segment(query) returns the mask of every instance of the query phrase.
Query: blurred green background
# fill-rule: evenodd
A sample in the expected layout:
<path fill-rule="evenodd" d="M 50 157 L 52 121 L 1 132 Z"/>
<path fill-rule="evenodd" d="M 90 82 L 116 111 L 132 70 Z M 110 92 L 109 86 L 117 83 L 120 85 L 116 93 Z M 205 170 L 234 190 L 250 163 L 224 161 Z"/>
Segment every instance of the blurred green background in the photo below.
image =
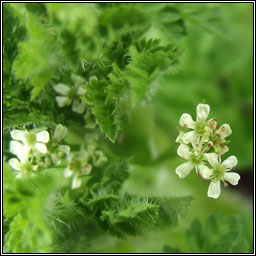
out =
<path fill-rule="evenodd" d="M 120 149 L 116 144 L 114 148 L 119 154 L 134 156 L 130 179 L 125 184 L 123 191 L 139 195 L 158 196 L 171 196 L 192 195 L 194 199 L 185 218 L 180 221 L 178 227 L 149 231 L 145 236 L 124 240 L 99 238 L 91 248 L 91 252 L 162 252 L 164 245 L 181 248 L 183 252 L 190 252 L 186 231 L 194 219 L 198 218 L 204 226 L 206 219 L 209 215 L 222 215 L 231 219 L 235 216 L 242 220 L 243 231 L 249 242 L 248 249 L 252 251 L 253 227 L 253 4 L 245 3 L 216 3 L 211 5 L 219 11 L 220 23 L 211 28 L 202 28 L 193 22 L 186 21 L 187 35 L 179 42 L 183 50 L 181 63 L 173 74 L 167 75 L 162 81 L 160 90 L 153 97 L 151 102 L 141 107 L 128 116 L 124 126 L 123 136 L 120 136 L 121 144 Z M 174 142 L 178 134 L 179 119 L 182 113 L 190 113 L 195 119 L 196 115 L 196 105 L 201 102 L 205 102 L 211 106 L 210 117 L 217 117 L 220 124 L 229 123 L 232 129 L 230 151 L 224 155 L 224 159 L 231 155 L 237 156 L 239 162 L 236 171 L 240 173 L 241 179 L 238 186 L 223 188 L 219 199 L 207 198 L 208 182 L 203 182 L 195 175 L 190 175 L 185 179 L 179 179 L 175 172 L 175 168 L 182 162 L 177 156 L 176 152 L 178 145 Z M 219 238 L 226 231 L 219 229 Z M 242 246 L 238 245 L 239 250 L 243 251 Z"/>

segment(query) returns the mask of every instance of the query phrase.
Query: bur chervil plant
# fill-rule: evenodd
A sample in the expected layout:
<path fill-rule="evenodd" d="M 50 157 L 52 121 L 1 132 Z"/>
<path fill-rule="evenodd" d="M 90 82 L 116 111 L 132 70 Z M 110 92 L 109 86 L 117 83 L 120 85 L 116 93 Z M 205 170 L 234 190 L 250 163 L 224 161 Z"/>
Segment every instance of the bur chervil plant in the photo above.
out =
<path fill-rule="evenodd" d="M 134 236 L 144 236 L 156 229 L 175 227 L 187 214 L 193 197 L 185 195 L 162 196 L 162 193 L 156 194 L 136 193 L 127 185 L 134 169 L 140 164 L 141 169 L 157 160 L 161 165 L 162 158 L 156 159 L 150 151 L 151 139 L 146 133 L 138 133 L 139 128 L 147 126 L 141 120 L 133 127 L 134 113 L 139 113 L 142 108 L 147 109 L 166 76 L 173 76 L 180 61 L 183 50 L 183 40 L 187 33 L 187 22 L 202 22 L 200 18 L 209 7 L 190 9 L 190 5 L 168 3 L 146 4 L 142 3 L 3 3 L 3 141 L 4 162 L 3 181 L 4 253 L 89 253 L 96 248 L 95 244 L 108 244 L 108 241 L 126 241 L 121 239 L 130 239 Z M 210 183 L 208 195 L 212 197 L 218 197 L 220 193 L 220 181 L 226 182 L 236 185 L 240 176 L 230 170 L 238 163 L 234 155 L 223 161 L 222 155 L 228 151 L 227 138 L 232 132 L 228 124 L 218 127 L 216 119 L 208 119 L 210 107 L 206 104 L 199 104 L 197 108 L 197 117 L 195 122 L 189 114 L 182 114 L 180 123 L 183 128 L 176 141 L 181 144 L 178 149 L 178 154 L 186 161 L 175 170 L 181 179 L 187 176 L 193 169 Z M 138 144 L 146 149 L 136 153 Z M 208 20 L 203 18 L 204 26 L 208 28 Z M 139 154 L 147 156 L 138 161 Z M 143 118 L 148 117 L 145 112 Z"/>
<path fill-rule="evenodd" d="M 176 167 L 176 172 L 180 178 L 184 178 L 194 169 L 199 176 L 206 180 L 211 180 L 208 191 L 208 196 L 214 198 L 218 198 L 220 194 L 220 181 L 222 181 L 226 187 L 227 185 L 226 181 L 233 185 L 237 185 L 240 178 L 240 175 L 234 172 L 229 172 L 237 165 L 238 159 L 234 156 L 228 157 L 225 161 L 221 162 L 222 155 L 228 151 L 226 136 L 227 137 L 231 135 L 232 131 L 229 125 L 225 124 L 218 126 L 216 117 L 207 121 L 210 110 L 210 105 L 201 103 L 197 105 L 197 118 L 194 122 L 190 114 L 184 113 L 180 118 L 180 125 L 187 130 L 181 130 L 176 140 L 181 145 L 178 147 L 177 154 L 186 162 Z"/>

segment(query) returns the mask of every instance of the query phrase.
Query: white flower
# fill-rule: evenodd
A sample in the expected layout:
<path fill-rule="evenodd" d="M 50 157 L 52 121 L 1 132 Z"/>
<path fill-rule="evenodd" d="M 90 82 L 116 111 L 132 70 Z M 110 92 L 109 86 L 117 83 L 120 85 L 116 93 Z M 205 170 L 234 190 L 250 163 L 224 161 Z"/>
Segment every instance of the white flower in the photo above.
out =
<path fill-rule="evenodd" d="M 92 169 L 92 166 L 89 164 L 87 162 L 81 155 L 79 156 L 72 156 L 70 159 L 70 161 L 69 166 L 65 169 L 64 173 L 64 177 L 69 177 L 73 175 L 74 175 L 72 182 L 72 189 L 75 189 L 80 187 L 81 185 L 81 177 L 87 175 L 89 175 Z"/>
<path fill-rule="evenodd" d="M 84 96 L 86 93 L 82 86 L 77 86 L 70 87 L 64 84 L 60 83 L 53 87 L 56 92 L 63 96 L 57 96 L 56 98 L 57 104 L 58 102 L 59 107 L 63 107 L 66 105 L 70 105 L 72 102 L 73 100 L 72 109 L 73 111 L 79 113 L 83 113 L 85 109 L 86 105 L 84 101 L 81 100 L 81 96 Z"/>
<path fill-rule="evenodd" d="M 230 172 L 230 170 L 236 166 L 238 161 L 236 157 L 235 156 L 231 156 L 221 163 L 220 159 L 216 153 L 209 153 L 205 155 L 208 161 L 213 168 L 212 170 L 211 181 L 208 191 L 208 196 L 214 198 L 218 198 L 220 194 L 221 190 L 220 185 L 220 181 L 223 181 L 225 185 L 225 181 L 226 181 L 233 185 L 237 185 L 240 178 L 239 174 L 234 172 Z"/>
<path fill-rule="evenodd" d="M 230 135 L 231 135 L 232 131 L 229 125 L 228 124 L 224 124 L 222 125 L 218 128 L 218 129 L 216 133 L 216 135 L 222 139 L 226 138 L 227 137 Z"/>
<path fill-rule="evenodd" d="M 192 144 L 194 149 L 190 149 L 188 145 L 182 144 L 178 147 L 177 154 L 180 156 L 185 160 L 187 160 L 186 162 L 180 165 L 176 168 L 176 172 L 180 178 L 184 178 L 195 168 L 197 173 L 199 172 L 201 176 L 205 179 L 209 179 L 212 172 L 204 163 L 205 157 L 205 155 L 202 151 L 201 153 L 201 149 L 200 145 L 196 144 Z"/>
<path fill-rule="evenodd" d="M 49 141 L 49 134 L 48 132 L 44 130 L 39 132 L 31 131 L 26 131 L 16 130 L 16 129 L 11 131 L 11 137 L 15 140 L 22 141 L 24 145 L 27 149 L 25 150 L 29 150 L 33 148 L 34 148 L 38 150 L 42 153 L 44 154 L 47 153 L 47 148 L 45 144 L 46 143 Z"/>
<path fill-rule="evenodd" d="M 51 155 L 52 162 L 56 165 L 59 165 L 61 162 L 61 158 L 65 155 L 69 155 L 70 151 L 70 147 L 66 145 L 59 145 L 59 144 L 64 138 L 67 134 L 68 133 L 68 129 L 60 124 L 59 123 L 56 127 L 52 138 L 48 144 L 48 150 Z"/>
<path fill-rule="evenodd" d="M 29 160 L 29 149 L 26 147 L 21 143 L 17 141 L 11 141 L 10 146 L 10 152 L 17 155 L 19 159 L 19 160 L 15 158 L 11 158 L 8 162 L 11 167 L 15 170 L 19 172 L 18 173 L 16 176 L 16 178 L 21 178 L 19 177 L 25 176 L 33 171 L 37 171 L 38 169 L 38 165 L 33 165 Z"/>
<path fill-rule="evenodd" d="M 190 114 L 184 113 L 181 117 L 179 122 L 182 127 L 193 129 L 193 131 L 186 132 L 182 137 L 183 142 L 186 144 L 193 142 L 198 140 L 199 136 L 204 136 L 208 130 L 208 128 L 206 120 L 209 114 L 210 110 L 210 106 L 207 104 L 201 104 L 201 103 L 197 105 L 197 116 L 196 121 L 193 120 Z"/>

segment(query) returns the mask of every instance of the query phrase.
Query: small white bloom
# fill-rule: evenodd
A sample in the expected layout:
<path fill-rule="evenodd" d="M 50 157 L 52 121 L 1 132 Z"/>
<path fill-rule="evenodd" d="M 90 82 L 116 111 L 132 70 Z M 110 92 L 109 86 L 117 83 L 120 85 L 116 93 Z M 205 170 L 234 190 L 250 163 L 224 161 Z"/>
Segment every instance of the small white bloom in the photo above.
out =
<path fill-rule="evenodd" d="M 38 165 L 33 165 L 29 160 L 29 151 L 27 147 L 26 147 L 21 143 L 17 141 L 11 141 L 10 146 L 10 152 L 17 155 L 19 159 L 19 160 L 15 158 L 11 158 L 8 162 L 11 167 L 12 168 L 16 171 L 18 171 L 16 178 L 19 178 L 23 176 L 25 176 L 30 172 L 39 170 L 38 169 Z"/>
<path fill-rule="evenodd" d="M 232 131 L 229 125 L 228 124 L 224 124 L 220 126 L 217 131 L 216 134 L 218 136 L 222 139 L 223 139 L 231 135 Z"/>
<path fill-rule="evenodd" d="M 81 96 L 83 96 L 86 94 L 86 90 L 80 85 L 85 81 L 81 78 L 73 75 L 73 79 L 75 78 L 76 81 L 74 86 L 70 87 L 64 84 L 60 83 L 56 85 L 53 87 L 56 92 L 62 96 L 56 96 L 56 100 L 58 104 L 59 107 L 63 107 L 72 103 L 72 110 L 75 112 L 79 113 L 83 113 L 85 109 L 86 105 L 81 99 Z"/>
<path fill-rule="evenodd" d="M 212 170 L 211 181 L 208 191 L 208 196 L 214 198 L 218 198 L 221 192 L 220 184 L 220 180 L 221 181 L 225 182 L 226 181 L 233 185 L 237 185 L 240 178 L 239 174 L 234 172 L 230 172 L 230 170 L 236 166 L 238 161 L 236 157 L 235 156 L 231 156 L 221 163 L 220 159 L 216 153 L 208 153 L 207 155 L 206 153 L 206 158 L 210 164 L 213 168 Z"/>
<path fill-rule="evenodd" d="M 68 133 L 68 129 L 60 124 L 58 124 L 55 129 L 53 136 L 53 139 L 57 140 L 59 142 L 64 139 L 64 138 L 67 134 Z"/>
<path fill-rule="evenodd" d="M 70 105 L 72 101 L 71 99 L 70 99 L 66 96 L 56 96 L 56 100 L 58 104 L 59 107 L 63 107 L 67 105 Z"/>
<path fill-rule="evenodd" d="M 201 103 L 197 105 L 197 116 L 196 121 L 193 120 L 190 114 L 186 113 L 182 114 L 182 115 L 179 122 L 182 127 L 189 128 L 193 130 L 194 131 L 190 131 L 183 134 L 182 139 L 185 144 L 189 144 L 189 143 L 197 141 L 200 136 L 204 136 L 207 133 L 208 129 L 207 122 L 206 120 L 209 114 L 210 110 L 210 106 L 207 104 L 201 104 Z"/>
<path fill-rule="evenodd" d="M 29 132 L 25 130 L 26 131 L 16 130 L 16 129 L 11 131 L 11 136 L 14 140 L 21 141 L 22 141 L 27 150 L 34 149 L 34 148 L 38 150 L 44 154 L 47 152 L 47 148 L 45 144 L 46 143 L 49 141 L 49 134 L 46 130 L 38 132 L 33 131 L 29 131 Z"/>
<path fill-rule="evenodd" d="M 182 144 L 178 147 L 177 154 L 180 156 L 185 160 L 187 160 L 187 161 L 176 168 L 176 172 L 180 178 L 184 178 L 195 168 L 197 173 L 199 172 L 201 176 L 205 179 L 209 179 L 212 171 L 207 167 L 204 163 L 205 158 L 204 153 L 201 152 L 201 146 L 197 144 L 193 144 L 193 149 L 190 149 L 188 145 Z"/>
<path fill-rule="evenodd" d="M 64 155 L 68 156 L 70 152 L 70 147 L 66 145 L 61 145 L 59 144 L 64 138 L 67 134 L 68 133 L 68 129 L 60 124 L 59 123 L 56 127 L 52 138 L 48 144 L 48 151 L 51 156 L 52 161 L 55 165 L 59 165 L 61 163 L 61 159 Z"/>
<path fill-rule="evenodd" d="M 83 113 L 85 109 L 86 105 L 86 103 L 81 100 L 74 100 L 72 106 L 72 110 L 75 112 L 79 113 Z"/>
<path fill-rule="evenodd" d="M 89 175 L 92 169 L 92 165 L 88 164 L 84 157 L 81 156 L 83 155 L 76 156 L 74 155 L 69 157 L 69 164 L 67 168 L 65 169 L 64 173 L 64 177 L 68 178 L 69 177 L 73 175 L 74 175 L 72 183 L 72 189 L 79 188 L 81 185 L 81 177 L 87 175 Z"/>

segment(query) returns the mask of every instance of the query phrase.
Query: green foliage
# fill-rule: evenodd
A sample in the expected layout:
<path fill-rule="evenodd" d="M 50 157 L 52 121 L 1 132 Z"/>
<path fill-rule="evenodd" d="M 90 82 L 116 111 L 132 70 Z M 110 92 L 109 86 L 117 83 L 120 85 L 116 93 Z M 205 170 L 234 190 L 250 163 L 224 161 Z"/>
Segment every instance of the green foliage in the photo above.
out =
<path fill-rule="evenodd" d="M 154 202 L 158 205 L 160 206 L 158 224 L 163 226 L 167 225 L 169 226 L 173 226 L 177 225 L 178 221 L 178 217 L 185 217 L 188 211 L 188 209 L 190 205 L 193 198 L 190 196 L 185 196 L 183 197 L 179 197 L 159 198 L 153 198 Z"/>
<path fill-rule="evenodd" d="M 187 241 L 191 252 L 212 253 L 249 253 L 250 251 L 249 243 L 246 231 L 244 229 L 244 223 L 241 217 L 237 216 L 210 215 L 207 219 L 204 227 L 198 219 L 196 219 L 191 223 L 190 228 L 186 231 Z"/>
<path fill-rule="evenodd" d="M 159 79 L 161 79 L 163 75 L 173 70 L 173 66 L 177 61 L 179 54 L 178 50 L 174 45 L 170 45 L 163 47 L 160 46 L 159 40 L 141 40 L 134 46 L 130 47 L 129 53 L 131 58 L 131 62 L 127 66 L 125 70 L 125 76 L 131 88 L 131 102 L 134 107 L 139 103 L 145 98 L 149 99 L 156 90 L 160 83 Z"/>
<path fill-rule="evenodd" d="M 129 175 L 128 167 L 129 169 L 128 163 L 130 163 L 126 160 L 122 159 L 116 159 L 116 160 L 110 163 L 105 169 L 105 174 L 102 180 L 102 186 L 107 187 L 111 190 L 118 191 L 120 190 L 124 182 L 128 179 Z"/>
<path fill-rule="evenodd" d="M 30 14 L 27 14 L 25 26 L 26 26 L 28 35 L 28 39 L 19 43 L 18 46 L 19 54 L 15 61 L 13 66 L 15 73 L 17 79 L 29 79 L 29 81 L 35 88 L 32 90 L 31 99 L 35 99 L 44 87 L 49 81 L 53 75 L 55 70 L 58 63 L 58 53 L 56 51 L 59 47 L 55 38 L 47 29 L 37 18 Z"/>
<path fill-rule="evenodd" d="M 194 219 L 189 227 L 186 232 L 187 243 L 189 248 L 189 253 L 251 253 L 248 234 L 246 230 L 245 223 L 241 216 L 231 216 L 215 215 L 211 215 L 207 217 L 206 223 L 203 227 L 202 223 L 198 219 Z M 183 253 L 178 247 L 175 248 L 166 244 L 163 249 L 165 253 Z"/>
<path fill-rule="evenodd" d="M 102 132 L 104 132 L 109 139 L 113 142 L 116 140 L 120 128 L 118 112 L 118 104 L 114 101 L 107 100 L 108 95 L 107 94 L 107 85 L 106 81 L 102 80 L 98 81 L 96 77 L 91 77 L 89 82 L 86 86 L 87 94 L 85 101 L 88 105 L 92 106 L 92 112 L 96 117 L 96 122 L 99 126 Z"/>
<path fill-rule="evenodd" d="M 5 237 L 5 252 L 22 253 L 31 253 L 35 251 L 42 252 L 49 252 L 49 248 L 52 240 L 52 234 L 46 221 L 44 218 L 47 210 L 46 205 L 47 199 L 54 190 L 56 190 L 58 183 L 57 179 L 53 179 L 51 173 L 57 170 L 49 170 L 49 172 L 26 179 L 20 180 L 15 180 L 13 173 L 6 163 L 4 165 L 4 170 L 3 177 L 4 181 L 3 194 L 4 192 L 3 200 L 4 214 L 8 222 L 10 222 L 8 231 Z"/>
<path fill-rule="evenodd" d="M 147 201 L 136 198 L 131 199 L 125 199 L 117 209 L 114 209 L 102 211 L 101 220 L 105 222 L 109 226 L 109 230 L 111 233 L 120 237 L 125 237 L 125 235 L 138 235 L 142 233 L 142 228 L 149 227 L 156 223 L 158 216 L 158 212 L 159 206 L 151 203 Z"/>
<path fill-rule="evenodd" d="M 148 39 L 145 33 L 153 24 L 149 23 L 153 10 L 144 13 L 142 5 L 129 4 L 125 5 L 109 5 L 105 6 L 96 4 L 74 4 L 66 3 L 56 4 L 52 3 L 48 4 L 41 3 L 37 5 L 31 3 L 15 4 L 6 5 L 4 13 L 5 20 L 9 19 L 13 23 L 20 24 L 20 30 L 16 29 L 17 25 L 6 29 L 4 45 L 9 54 L 9 44 L 14 44 L 11 48 L 15 48 L 15 56 L 4 55 L 8 75 L 13 71 L 8 83 L 12 88 L 14 94 L 18 94 L 17 83 L 24 83 L 21 94 L 31 95 L 25 100 L 32 102 L 37 101 L 41 94 L 48 94 L 48 98 L 53 96 L 44 89 L 57 83 L 67 83 L 68 77 L 71 73 L 79 75 L 87 79 L 95 75 L 98 79 L 98 83 L 90 81 L 86 85 L 88 92 L 86 103 L 92 107 L 87 110 L 93 114 L 100 129 L 110 141 L 115 142 L 121 127 L 121 118 L 124 112 L 123 103 L 130 101 L 134 107 L 147 99 L 149 99 L 159 86 L 163 75 L 173 70 L 173 66 L 178 60 L 180 51 L 174 43 L 163 46 L 160 41 L 153 38 Z M 5 107 L 8 128 L 16 124 L 11 121 L 16 119 L 15 113 L 9 111 L 8 106 Z M 19 110 L 21 117 L 28 113 L 37 110 L 29 108 L 28 110 Z M 11 43 L 8 35 L 13 33 L 17 38 Z M 19 30 L 26 31 L 21 37 Z M 153 15 L 158 15 L 158 8 Z M 27 89 L 24 93 L 24 84 Z M 23 118 L 19 122 L 25 122 Z"/>

